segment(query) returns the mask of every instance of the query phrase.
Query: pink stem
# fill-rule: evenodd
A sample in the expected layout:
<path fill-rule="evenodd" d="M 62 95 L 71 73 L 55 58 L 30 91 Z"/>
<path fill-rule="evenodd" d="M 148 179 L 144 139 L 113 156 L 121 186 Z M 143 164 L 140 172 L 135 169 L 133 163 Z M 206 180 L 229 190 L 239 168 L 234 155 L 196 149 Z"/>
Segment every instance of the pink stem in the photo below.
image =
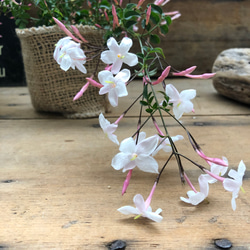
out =
<path fill-rule="evenodd" d="M 208 157 L 200 150 L 197 149 L 196 151 L 198 155 L 202 158 L 207 161 L 212 162 L 219 165 L 227 167 L 229 165 L 223 160 L 218 158 L 214 158 Z"/>
<path fill-rule="evenodd" d="M 161 131 L 158 125 L 155 120 L 153 122 L 157 130 L 160 135 L 164 136 L 163 132 Z"/>
<path fill-rule="evenodd" d="M 224 178 L 214 174 L 208 170 L 204 169 L 204 171 L 212 177 L 221 182 L 222 182 L 226 179 Z"/>
<path fill-rule="evenodd" d="M 124 112 L 114 123 L 114 124 L 118 124 L 123 117 L 124 117 Z"/>
<path fill-rule="evenodd" d="M 149 206 L 151 202 L 152 198 L 153 195 L 157 185 L 157 182 L 155 182 L 149 195 L 146 201 L 145 200 L 145 205 L 146 211 Z"/>
<path fill-rule="evenodd" d="M 190 180 L 187 176 L 185 172 L 184 174 L 184 177 L 188 184 L 195 193 L 197 193 L 198 192 L 193 185 Z"/>

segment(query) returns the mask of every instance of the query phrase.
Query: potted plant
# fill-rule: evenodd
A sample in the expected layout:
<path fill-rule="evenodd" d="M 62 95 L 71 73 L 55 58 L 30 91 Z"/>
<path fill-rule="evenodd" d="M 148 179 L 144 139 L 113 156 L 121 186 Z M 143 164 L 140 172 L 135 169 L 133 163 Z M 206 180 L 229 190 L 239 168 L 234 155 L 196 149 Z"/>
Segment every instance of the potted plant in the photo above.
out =
<path fill-rule="evenodd" d="M 78 90 L 85 78 L 81 73 L 72 70 L 66 73 L 62 72 L 58 66 L 53 61 L 53 51 L 58 40 L 64 36 L 64 32 L 56 25 L 52 17 L 64 18 L 66 24 L 74 24 L 76 20 L 79 24 L 78 29 L 89 41 L 97 46 L 103 46 L 103 31 L 94 26 L 94 20 L 87 18 L 89 14 L 88 10 L 84 6 L 83 1 L 71 1 L 66 5 L 64 1 L 18 1 L 7 0 L 0 2 L 0 6 L 1 12 L 8 16 L 9 18 L 14 19 L 17 26 L 16 33 L 20 40 L 21 44 L 26 80 L 29 90 L 33 106 L 37 111 L 58 112 L 63 114 L 69 118 L 80 118 L 98 116 L 100 112 L 108 112 L 109 106 L 106 96 L 99 96 L 96 88 L 90 87 L 87 94 L 83 98 L 73 102 L 72 100 L 76 91 Z M 85 63 L 89 72 L 87 76 L 91 76 L 90 72 L 96 69 L 97 60 L 94 59 Z"/>

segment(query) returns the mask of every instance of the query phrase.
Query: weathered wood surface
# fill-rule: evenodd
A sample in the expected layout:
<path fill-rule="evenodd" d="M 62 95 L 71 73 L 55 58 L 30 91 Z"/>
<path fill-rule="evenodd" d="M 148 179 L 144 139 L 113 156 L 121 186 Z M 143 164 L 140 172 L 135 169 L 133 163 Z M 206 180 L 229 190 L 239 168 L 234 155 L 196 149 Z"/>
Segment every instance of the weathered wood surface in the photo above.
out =
<path fill-rule="evenodd" d="M 162 40 L 165 56 L 170 65 L 180 70 L 187 68 L 191 65 L 198 65 L 196 72 L 202 73 L 211 71 L 214 61 L 219 53 L 225 49 L 234 48 L 249 48 L 250 21 L 249 17 L 250 13 L 250 1 L 224 0 L 201 0 L 197 1 L 189 0 L 176 0 L 170 2 L 163 7 L 167 11 L 172 11 L 177 10 L 182 14 L 180 18 L 173 21 L 169 28 L 169 32 Z"/>
<path fill-rule="evenodd" d="M 178 197 L 185 196 L 190 187 L 181 185 L 175 160 L 173 160 L 164 173 L 152 201 L 152 209 L 163 208 L 163 223 L 155 223 L 142 218 L 135 220 L 130 216 L 124 216 L 115 210 L 122 205 L 133 205 L 133 197 L 137 192 L 147 197 L 153 184 L 155 175 L 143 173 L 135 170 L 126 194 L 122 198 L 121 190 L 125 174 L 110 167 L 111 158 L 118 152 L 118 147 L 108 140 L 98 126 L 98 119 L 68 120 L 59 115 L 35 113 L 32 109 L 28 95 L 18 95 L 27 92 L 26 88 L 0 88 L 0 143 L 0 198 L 1 202 L 0 217 L 0 247 L 12 249 L 107 249 L 107 244 L 118 239 L 126 241 L 127 249 L 214 249 L 214 239 L 225 238 L 231 241 L 235 249 L 250 249 L 250 204 L 249 157 L 250 111 L 248 107 L 217 95 L 211 87 L 211 81 L 195 81 L 179 80 L 175 85 L 179 88 L 196 88 L 199 94 L 195 102 L 196 114 L 186 115 L 182 120 L 207 154 L 217 157 L 227 156 L 231 167 L 236 168 L 242 158 L 246 164 L 247 170 L 243 184 L 246 194 L 241 192 L 237 201 L 237 208 L 234 213 L 231 208 L 231 194 L 225 191 L 220 183 L 210 186 L 209 203 L 205 202 L 196 207 L 182 203 Z M 136 127 L 135 110 L 129 117 L 124 118 L 117 131 L 119 141 L 131 135 Z M 203 163 L 196 155 L 187 140 L 176 144 L 181 152 L 198 162 Z M 201 172 L 188 162 L 183 161 L 186 171 L 198 189 L 197 178 Z M 167 119 L 170 125 L 169 130 L 171 134 L 186 134 L 172 121 Z M 157 156 L 160 166 L 166 161 L 166 155 L 160 152 Z M 147 126 L 144 131 L 149 135 L 155 132 L 153 126 Z M 119 115 L 117 109 L 108 115 L 111 121 L 115 120 L 114 116 Z M 129 90 L 136 96 L 139 88 L 130 86 Z M 121 102 L 126 106 L 130 103 L 121 97 Z"/>

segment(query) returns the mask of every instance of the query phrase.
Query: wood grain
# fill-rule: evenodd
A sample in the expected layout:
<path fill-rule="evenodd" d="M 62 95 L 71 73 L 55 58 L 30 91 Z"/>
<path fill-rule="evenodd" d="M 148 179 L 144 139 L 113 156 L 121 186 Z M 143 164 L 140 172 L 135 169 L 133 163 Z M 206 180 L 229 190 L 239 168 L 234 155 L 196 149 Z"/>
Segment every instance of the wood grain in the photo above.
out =
<path fill-rule="evenodd" d="M 172 160 L 162 176 L 152 201 L 152 209 L 163 208 L 163 223 L 155 223 L 143 218 L 135 220 L 130 216 L 124 216 L 115 210 L 124 205 L 133 205 L 132 198 L 137 193 L 141 193 L 146 199 L 154 182 L 155 175 L 140 172 L 135 168 L 127 193 L 122 197 L 121 190 L 126 174 L 112 169 L 110 165 L 111 159 L 118 151 L 118 147 L 107 139 L 98 126 L 98 118 L 79 120 L 69 120 L 57 115 L 35 113 L 30 105 L 28 95 L 20 96 L 16 93 L 28 93 L 26 88 L 17 89 L 5 88 L 1 89 L 0 132 L 1 142 L 0 147 L 0 198 L 1 202 L 0 217 L 0 248 L 13 249 L 107 249 L 107 245 L 114 240 L 125 240 L 128 249 L 215 249 L 214 240 L 220 238 L 228 238 L 236 249 L 250 249 L 250 243 L 250 194 L 249 148 L 250 120 L 248 107 L 220 97 L 209 87 L 195 81 L 189 82 L 179 80 L 179 87 L 190 88 L 197 84 L 200 95 L 196 100 L 196 114 L 186 115 L 182 120 L 196 139 L 206 154 L 216 157 L 226 156 L 232 168 L 236 168 L 242 158 L 248 168 L 242 184 L 247 193 L 240 192 L 235 213 L 231 207 L 231 194 L 225 191 L 219 182 L 211 186 L 208 201 L 196 207 L 182 203 L 178 197 L 186 195 L 189 187 L 180 183 L 176 162 Z M 201 164 L 205 164 L 195 153 L 191 147 L 184 132 L 173 122 L 169 120 L 169 130 L 172 135 L 181 134 L 185 137 L 184 141 L 176 144 L 179 151 Z M 119 141 L 132 135 L 136 127 L 136 112 L 123 119 L 117 131 Z M 189 162 L 183 160 L 184 167 L 192 182 L 199 189 L 197 179 L 201 172 Z M 166 160 L 167 155 L 161 152 L 156 157 L 161 167 Z M 154 127 L 149 124 L 144 131 L 149 135 L 154 134 Z M 117 110 L 109 114 L 110 120 L 114 122 Z M 137 87 L 131 87 L 135 96 L 139 93 Z M 16 106 L 7 106 L 11 103 L 16 103 Z M 202 101 L 203 95 L 207 101 Z"/>

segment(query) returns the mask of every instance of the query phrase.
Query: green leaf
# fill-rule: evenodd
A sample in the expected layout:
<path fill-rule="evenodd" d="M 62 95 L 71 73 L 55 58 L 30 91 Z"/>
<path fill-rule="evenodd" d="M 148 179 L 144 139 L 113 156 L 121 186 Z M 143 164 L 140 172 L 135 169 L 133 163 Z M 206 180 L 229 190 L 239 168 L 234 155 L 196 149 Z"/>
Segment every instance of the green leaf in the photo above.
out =
<path fill-rule="evenodd" d="M 154 98 L 154 96 L 150 97 L 148 100 L 148 104 L 149 102 L 150 106 Z"/>
<path fill-rule="evenodd" d="M 151 12 L 150 19 L 154 24 L 158 24 L 159 23 L 161 19 L 159 15 L 160 14 L 154 13 L 156 12 Z"/>
<path fill-rule="evenodd" d="M 166 16 L 165 19 L 167 23 L 167 25 L 170 25 L 172 22 L 172 20 L 170 16 Z"/>
<path fill-rule="evenodd" d="M 136 16 L 136 18 L 140 16 L 140 13 L 139 13 L 135 11 L 130 11 L 132 10 L 125 12 L 124 17 L 127 21 L 128 20 L 132 18 L 135 18 Z"/>
<path fill-rule="evenodd" d="M 102 8 L 107 8 L 107 9 L 111 8 L 111 4 L 108 2 L 110 1 L 105 0 L 101 1 L 101 2 L 99 7 Z"/>
<path fill-rule="evenodd" d="M 155 102 L 152 107 L 153 109 L 157 109 L 158 107 L 157 103 Z"/>
<path fill-rule="evenodd" d="M 138 52 L 137 54 L 136 52 L 137 57 L 138 57 L 142 59 L 144 58 L 144 54 Z"/>
<path fill-rule="evenodd" d="M 154 76 L 157 72 L 157 68 L 154 69 L 148 72 L 149 76 Z"/>
<path fill-rule="evenodd" d="M 124 23 L 124 27 L 128 29 L 134 25 L 137 24 L 137 21 L 133 20 L 129 20 L 131 21 L 128 21 Z"/>
<path fill-rule="evenodd" d="M 148 102 L 144 101 L 141 100 L 140 103 L 142 106 L 148 106 Z"/>
<path fill-rule="evenodd" d="M 152 34 L 150 36 L 150 42 L 157 44 L 161 43 L 160 42 L 160 39 L 158 35 Z"/>
<path fill-rule="evenodd" d="M 147 111 L 145 112 L 152 113 L 153 111 L 153 109 L 149 108 L 145 110 Z"/>
<path fill-rule="evenodd" d="M 159 6 L 154 4 L 150 4 L 153 12 L 159 13 L 161 15 L 163 12 L 162 8 Z"/>
<path fill-rule="evenodd" d="M 164 100 L 162 103 L 163 108 L 166 108 L 167 104 L 168 103 Z"/>
<path fill-rule="evenodd" d="M 169 29 L 167 24 L 163 25 L 161 25 L 160 28 L 162 34 L 167 34 Z"/>
<path fill-rule="evenodd" d="M 157 53 L 163 56 L 164 59 L 165 57 L 165 56 L 162 48 L 158 47 L 155 48 L 149 51 L 149 53 Z"/>
<path fill-rule="evenodd" d="M 132 9 L 136 7 L 138 5 L 134 3 L 128 3 L 126 7 L 128 9 Z"/>

